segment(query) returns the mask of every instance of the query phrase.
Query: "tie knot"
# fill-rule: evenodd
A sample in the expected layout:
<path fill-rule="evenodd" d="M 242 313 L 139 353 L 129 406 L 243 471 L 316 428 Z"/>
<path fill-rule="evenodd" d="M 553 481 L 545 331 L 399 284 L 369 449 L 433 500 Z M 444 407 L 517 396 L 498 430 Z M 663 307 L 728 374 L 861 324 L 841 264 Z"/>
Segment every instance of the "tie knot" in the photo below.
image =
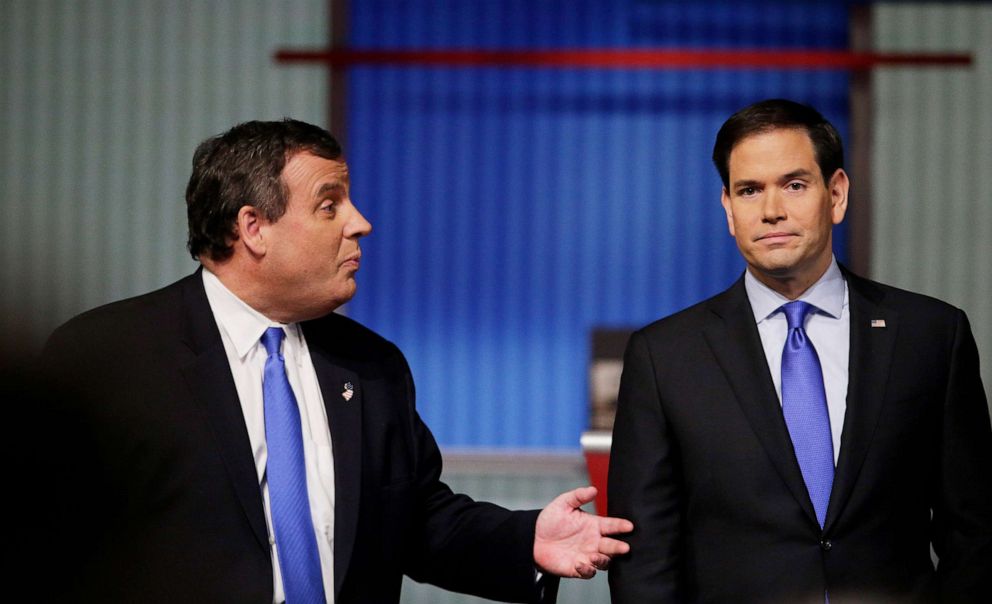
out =
<path fill-rule="evenodd" d="M 788 323 L 788 329 L 804 328 L 805 320 L 808 315 L 817 308 L 816 307 L 804 301 L 795 301 L 784 304 L 780 309 L 785 313 Z"/>
<path fill-rule="evenodd" d="M 261 338 L 261 341 L 269 356 L 279 353 L 281 343 L 285 335 L 284 329 L 277 327 L 271 327 L 266 329 Z"/>

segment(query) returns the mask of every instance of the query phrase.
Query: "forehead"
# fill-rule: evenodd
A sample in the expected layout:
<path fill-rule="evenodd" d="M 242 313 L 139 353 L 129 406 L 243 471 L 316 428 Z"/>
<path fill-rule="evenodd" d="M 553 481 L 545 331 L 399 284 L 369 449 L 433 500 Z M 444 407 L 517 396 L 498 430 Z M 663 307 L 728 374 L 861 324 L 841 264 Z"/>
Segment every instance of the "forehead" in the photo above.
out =
<path fill-rule="evenodd" d="M 348 168 L 347 164 L 341 159 L 327 159 L 305 151 L 294 154 L 290 157 L 283 169 L 281 177 L 293 196 L 300 195 L 315 196 L 328 187 L 339 187 L 347 189 L 349 181 Z"/>
<path fill-rule="evenodd" d="M 733 180 L 736 172 L 761 172 L 766 171 L 786 173 L 799 169 L 811 170 L 816 167 L 815 153 L 811 139 L 805 130 L 794 128 L 780 128 L 747 136 L 733 147 L 729 160 L 729 167 Z"/>

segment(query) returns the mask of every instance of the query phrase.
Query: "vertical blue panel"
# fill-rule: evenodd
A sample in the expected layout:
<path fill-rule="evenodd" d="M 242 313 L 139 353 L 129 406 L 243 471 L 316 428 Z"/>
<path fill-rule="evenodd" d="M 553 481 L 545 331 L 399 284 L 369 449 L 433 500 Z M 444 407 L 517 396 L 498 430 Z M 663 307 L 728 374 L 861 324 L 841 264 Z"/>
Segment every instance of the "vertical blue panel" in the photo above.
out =
<path fill-rule="evenodd" d="M 448 446 L 574 448 L 587 422 L 587 371 L 590 331 L 597 326 L 639 326 L 718 292 L 738 277 L 743 267 L 719 205 L 720 181 L 708 158 L 717 128 L 733 111 L 761 98 L 786 96 L 814 104 L 846 133 L 848 78 L 845 73 L 761 70 L 665 71 L 486 68 L 360 67 L 352 69 L 349 92 L 349 150 L 354 198 L 374 224 L 351 315 L 397 342 L 408 356 L 417 379 L 421 411 L 441 443 Z M 358 48 L 577 48 L 581 47 L 846 48 L 848 14 L 844 2 L 736 2 L 505 2 L 364 0 L 352 3 L 352 45 Z"/>

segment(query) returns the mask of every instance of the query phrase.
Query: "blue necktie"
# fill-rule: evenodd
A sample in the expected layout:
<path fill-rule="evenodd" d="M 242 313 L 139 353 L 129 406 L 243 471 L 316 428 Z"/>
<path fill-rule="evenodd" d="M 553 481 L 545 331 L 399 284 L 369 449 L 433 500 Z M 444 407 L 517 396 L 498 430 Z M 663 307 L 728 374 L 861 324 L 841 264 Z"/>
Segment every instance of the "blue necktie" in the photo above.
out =
<path fill-rule="evenodd" d="M 279 348 L 285 333 L 282 328 L 269 327 L 260 339 L 268 354 L 263 374 L 263 398 L 267 453 L 266 473 L 268 482 L 272 521 L 287 604 L 319 603 L 325 601 L 320 561 L 312 521 L 307 486 L 300 412 L 286 375 L 284 360 Z"/>
<path fill-rule="evenodd" d="M 807 315 L 816 308 L 802 300 L 784 304 L 781 309 L 786 315 L 788 323 L 788 334 L 783 352 L 781 370 L 782 409 L 801 471 L 819 523 L 823 527 L 832 486 L 834 470 L 832 437 L 821 366 L 817 354 L 804 329 L 804 323 Z"/>

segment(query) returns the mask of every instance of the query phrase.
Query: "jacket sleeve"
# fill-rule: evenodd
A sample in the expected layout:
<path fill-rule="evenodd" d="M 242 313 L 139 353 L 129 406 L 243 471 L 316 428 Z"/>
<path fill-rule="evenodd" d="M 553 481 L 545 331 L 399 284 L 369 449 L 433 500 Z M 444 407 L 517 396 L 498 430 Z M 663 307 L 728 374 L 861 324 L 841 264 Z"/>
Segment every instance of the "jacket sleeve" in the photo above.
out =
<path fill-rule="evenodd" d="M 678 602 L 684 599 L 681 571 L 681 520 L 682 494 L 678 448 L 667 423 L 658 387 L 656 364 L 661 361 L 652 357 L 644 333 L 638 331 L 631 337 L 625 356 L 614 429 L 609 472 L 608 498 L 609 516 L 630 518 L 635 528 L 628 538 L 630 553 L 612 561 L 609 576 L 612 600 L 616 604 L 646 604 L 654 602 Z"/>
<path fill-rule="evenodd" d="M 405 361 L 400 357 L 406 376 L 406 385 L 413 453 L 416 459 L 416 469 L 413 499 L 412 539 L 404 570 L 413 580 L 431 583 L 446 589 L 500 601 L 537 603 L 554 601 L 557 588 L 557 577 L 543 577 L 539 582 L 533 557 L 533 548 L 536 522 L 539 511 L 511 511 L 491 503 L 474 501 L 466 495 L 456 494 L 441 480 L 442 460 L 435 439 L 414 408 L 414 385 Z"/>
<path fill-rule="evenodd" d="M 987 602 L 992 590 L 992 434 L 986 397 L 980 375 L 978 352 L 967 318 L 963 312 L 958 311 L 944 401 L 938 481 L 933 490 L 933 547 L 939 558 L 937 570 L 944 602 Z"/>

